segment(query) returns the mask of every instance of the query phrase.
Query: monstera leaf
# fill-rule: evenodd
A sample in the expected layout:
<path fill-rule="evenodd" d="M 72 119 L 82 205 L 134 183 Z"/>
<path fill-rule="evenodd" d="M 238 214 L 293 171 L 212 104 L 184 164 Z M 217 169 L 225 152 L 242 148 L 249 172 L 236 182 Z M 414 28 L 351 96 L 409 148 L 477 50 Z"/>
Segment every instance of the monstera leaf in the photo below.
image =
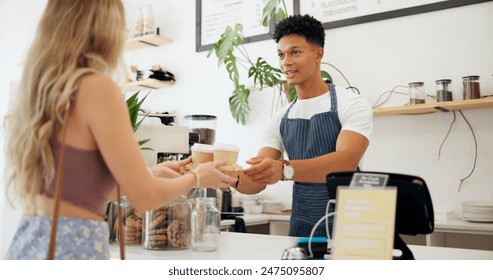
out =
<path fill-rule="evenodd" d="M 220 38 L 209 52 L 207 56 L 208 57 L 214 52 L 218 60 L 219 65 L 224 62 L 225 59 L 233 52 L 235 48 L 242 44 L 244 37 L 242 33 L 243 31 L 243 25 L 238 23 L 234 25 L 234 29 L 229 26 L 227 26 Z"/>
<path fill-rule="evenodd" d="M 262 17 L 261 22 L 264 27 L 268 27 L 272 16 L 274 16 L 275 20 L 276 23 L 283 19 L 287 17 L 287 10 L 285 4 L 283 0 L 269 0 L 265 5 L 262 12 Z M 282 3 L 282 8 L 281 6 Z"/>
<path fill-rule="evenodd" d="M 253 76 L 255 85 L 256 83 L 260 83 L 260 91 L 264 86 L 272 87 L 280 83 L 280 81 L 282 71 L 269 65 L 263 58 L 259 57 L 254 65 L 252 65 L 248 72 L 248 76 L 249 78 Z"/>
<path fill-rule="evenodd" d="M 229 97 L 230 110 L 233 116 L 237 123 L 246 124 L 246 117 L 250 109 L 248 105 L 248 98 L 250 94 L 250 90 L 243 85 L 239 85 L 235 90 L 230 98 Z"/>

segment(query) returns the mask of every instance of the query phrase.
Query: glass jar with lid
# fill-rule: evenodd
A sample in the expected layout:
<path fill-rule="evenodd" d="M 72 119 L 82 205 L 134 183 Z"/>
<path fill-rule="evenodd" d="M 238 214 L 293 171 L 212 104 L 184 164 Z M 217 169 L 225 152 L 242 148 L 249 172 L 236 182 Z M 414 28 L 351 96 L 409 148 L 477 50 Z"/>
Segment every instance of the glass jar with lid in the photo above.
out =
<path fill-rule="evenodd" d="M 440 80 L 436 80 L 436 92 L 437 102 L 441 102 L 452 101 L 452 93 L 450 89 L 450 85 L 451 81 L 450 79 L 442 79 Z"/>
<path fill-rule="evenodd" d="M 199 197 L 195 199 L 195 206 L 192 212 L 191 222 L 192 228 L 192 234 L 191 245 L 193 250 L 200 251 L 215 251 L 219 245 L 220 223 L 220 213 L 216 206 L 216 199 L 212 197 Z"/>
<path fill-rule="evenodd" d="M 186 249 L 190 247 L 190 243 L 191 229 L 190 225 L 191 213 L 191 203 L 184 197 L 182 197 L 154 210 L 145 212 L 143 220 L 143 232 L 142 245 L 144 249 L 163 250 L 169 250 Z"/>
<path fill-rule="evenodd" d="M 198 198 L 203 198 L 208 197 L 215 198 L 216 208 L 218 209 L 222 209 L 222 203 L 223 191 L 219 188 L 203 188 L 199 187 L 199 188 L 195 187 L 190 190 L 186 195 L 187 199 L 189 199 L 193 209 L 195 205 L 195 199 Z"/>
<path fill-rule="evenodd" d="M 480 91 L 480 89 L 479 76 L 467 76 L 462 78 L 463 80 L 463 98 L 464 100 L 473 99 L 477 99 L 481 98 Z"/>
<path fill-rule="evenodd" d="M 138 212 L 131 204 L 126 196 L 122 196 L 120 200 L 120 204 L 122 208 L 124 244 L 141 244 L 142 240 L 142 214 Z M 118 199 L 109 203 L 108 208 L 107 220 L 109 228 L 110 234 L 110 242 L 115 243 L 120 243 L 118 216 L 119 215 L 118 208 L 119 208 Z"/>
<path fill-rule="evenodd" d="M 408 84 L 409 86 L 410 105 L 424 104 L 425 103 L 426 95 L 424 89 L 424 83 L 422 82 L 413 82 Z"/>
<path fill-rule="evenodd" d="M 186 123 L 188 127 L 190 132 L 199 133 L 199 144 L 207 144 L 211 145 L 215 143 L 215 136 L 217 117 L 212 115 L 188 115 L 184 116 Z"/>

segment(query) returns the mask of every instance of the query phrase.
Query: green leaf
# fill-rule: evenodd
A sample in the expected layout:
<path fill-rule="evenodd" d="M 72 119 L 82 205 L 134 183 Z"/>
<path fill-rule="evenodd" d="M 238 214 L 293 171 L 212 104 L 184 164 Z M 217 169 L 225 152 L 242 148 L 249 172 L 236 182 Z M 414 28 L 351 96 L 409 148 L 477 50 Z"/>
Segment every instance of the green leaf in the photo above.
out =
<path fill-rule="evenodd" d="M 264 27 L 268 27 L 272 16 L 275 15 L 275 17 L 276 23 L 283 19 L 287 17 L 287 11 L 282 7 L 285 7 L 284 2 L 284 0 L 269 0 L 265 5 L 262 11 L 262 14 L 261 23 Z"/>
<path fill-rule="evenodd" d="M 127 99 L 126 102 L 129 112 L 131 125 L 134 133 L 136 132 L 145 118 L 146 117 L 145 115 L 142 119 L 137 122 L 138 115 L 141 106 L 149 94 L 151 92 L 149 92 L 140 100 L 138 100 L 138 96 L 140 92 L 141 91 L 138 91 Z M 141 146 L 151 140 L 149 139 L 145 139 L 147 140 L 142 140 L 138 142 L 140 147 Z M 144 148 L 147 149 L 151 149 L 149 148 Z"/>
<path fill-rule="evenodd" d="M 249 78 L 253 76 L 255 84 L 260 83 L 260 90 L 265 86 L 271 87 L 275 85 L 280 83 L 280 80 L 282 71 L 269 65 L 263 58 L 259 57 L 254 65 L 251 66 L 248 72 L 248 76 Z"/>
<path fill-rule="evenodd" d="M 321 70 L 321 77 L 329 80 L 332 82 L 333 82 L 333 80 L 330 74 L 327 72 L 323 70 Z"/>
<path fill-rule="evenodd" d="M 232 96 L 229 99 L 230 106 L 230 110 L 233 116 L 237 123 L 246 124 L 246 117 L 250 109 L 248 105 L 248 98 L 250 94 L 250 90 L 243 85 L 239 85 L 234 91 Z"/>
<path fill-rule="evenodd" d="M 278 10 L 275 17 L 276 21 L 277 22 L 281 21 L 281 20 L 286 18 L 287 16 L 287 15 L 286 11 L 282 9 L 278 9 Z"/>
<path fill-rule="evenodd" d="M 229 78 L 236 83 L 239 79 L 239 74 L 237 65 L 236 60 L 236 58 L 232 52 L 225 57 L 224 61 L 226 69 L 227 70 L 229 74 Z"/>
<path fill-rule="evenodd" d="M 292 101 L 296 98 L 297 94 L 295 86 L 291 85 L 288 88 L 288 97 L 290 103 Z"/>
<path fill-rule="evenodd" d="M 146 139 L 138 141 L 139 146 L 141 146 L 146 143 L 150 141 L 150 139 Z M 148 149 L 153 150 L 150 148 L 145 148 Z"/>
<path fill-rule="evenodd" d="M 208 57 L 214 52 L 218 59 L 219 66 L 227 57 L 229 55 L 233 52 L 234 48 L 242 44 L 244 37 L 242 33 L 243 31 L 243 27 L 240 23 L 235 24 L 234 29 L 229 26 L 226 27 L 224 32 L 222 33 L 220 38 L 208 54 Z"/>

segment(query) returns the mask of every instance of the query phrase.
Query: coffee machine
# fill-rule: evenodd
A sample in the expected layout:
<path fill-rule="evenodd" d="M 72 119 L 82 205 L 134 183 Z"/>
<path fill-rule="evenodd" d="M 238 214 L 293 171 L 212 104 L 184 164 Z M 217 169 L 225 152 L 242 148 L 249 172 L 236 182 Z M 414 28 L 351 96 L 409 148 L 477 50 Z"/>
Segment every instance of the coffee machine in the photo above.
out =
<path fill-rule="evenodd" d="M 142 146 L 142 152 L 146 165 L 150 167 L 164 161 L 179 160 L 186 154 L 190 152 L 188 127 L 184 126 L 168 126 L 160 124 L 141 124 L 141 125 L 135 134 L 137 141 L 148 139 L 150 140 Z"/>

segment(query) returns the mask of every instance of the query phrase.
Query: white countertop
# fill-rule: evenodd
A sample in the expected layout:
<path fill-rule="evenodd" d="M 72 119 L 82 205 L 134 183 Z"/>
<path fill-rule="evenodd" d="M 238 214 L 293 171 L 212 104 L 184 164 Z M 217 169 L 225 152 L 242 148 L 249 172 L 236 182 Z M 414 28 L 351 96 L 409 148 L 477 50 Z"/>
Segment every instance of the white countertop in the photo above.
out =
<path fill-rule="evenodd" d="M 244 219 L 246 227 L 247 226 L 263 224 L 267 224 L 271 221 L 285 221 L 289 222 L 290 220 L 290 215 L 276 214 L 268 214 L 262 213 L 264 214 L 246 214 L 239 216 L 239 217 Z M 221 226 L 229 226 L 234 225 L 234 220 L 222 220 L 221 222 Z"/>
<path fill-rule="evenodd" d="M 458 218 L 454 218 L 446 221 L 435 221 L 435 232 L 440 232 L 444 231 L 449 232 L 465 233 L 486 234 L 493 235 L 493 223 L 472 222 L 464 220 Z"/>
<path fill-rule="evenodd" d="M 493 235 L 493 223 L 486 223 L 472 222 L 464 220 L 458 218 L 454 218 L 446 221 L 441 221 L 435 220 L 435 228 L 434 232 L 452 232 L 463 233 L 484 234 Z M 246 214 L 238 217 L 243 218 L 247 226 L 251 225 L 266 224 L 272 221 L 290 221 L 290 215 L 276 214 Z M 221 223 L 222 226 L 229 226 L 234 224 L 234 220 L 222 220 Z"/>
<path fill-rule="evenodd" d="M 167 251 L 148 250 L 144 249 L 139 245 L 126 245 L 126 259 L 147 260 L 158 260 L 162 259 L 173 260 L 280 260 L 284 249 L 291 247 L 295 244 L 296 237 L 280 236 L 257 234 L 250 234 L 230 232 L 221 232 L 220 237 L 220 247 L 214 252 L 196 252 L 191 249 Z M 462 249 L 438 247 L 409 245 L 409 247 L 417 260 L 493 260 L 493 251 Z M 112 258 L 119 258 L 119 248 L 116 243 L 110 247 Z"/>

